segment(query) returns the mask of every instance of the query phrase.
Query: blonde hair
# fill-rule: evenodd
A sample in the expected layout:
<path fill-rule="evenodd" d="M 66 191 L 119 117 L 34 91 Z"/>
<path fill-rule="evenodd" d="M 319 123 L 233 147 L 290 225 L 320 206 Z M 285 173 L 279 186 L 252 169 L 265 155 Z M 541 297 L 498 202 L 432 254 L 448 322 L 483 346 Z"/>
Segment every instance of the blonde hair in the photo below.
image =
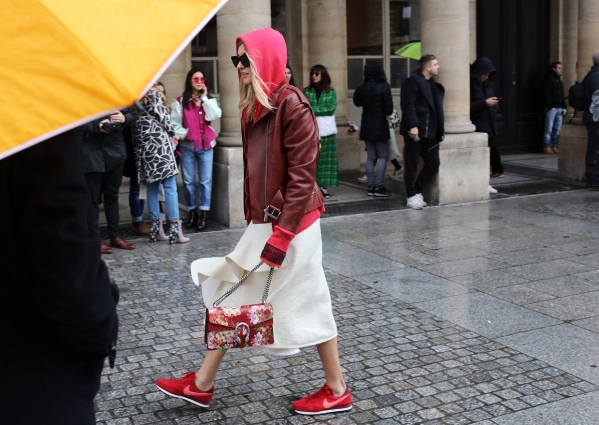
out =
<path fill-rule="evenodd" d="M 168 111 L 170 111 L 170 105 L 166 96 L 166 91 L 164 85 L 159 81 L 152 86 L 160 93 L 160 94 L 165 104 Z M 161 86 L 164 90 L 164 92 L 160 90 L 157 89 L 157 86 Z"/>
<path fill-rule="evenodd" d="M 255 99 L 261 104 L 261 105 L 272 111 L 276 108 L 270 104 L 269 97 L 266 92 L 267 85 L 258 74 L 256 71 L 256 64 L 247 52 L 246 53 L 250 63 L 250 70 L 251 84 L 249 85 L 244 84 L 240 78 L 239 85 L 240 98 L 239 107 L 241 113 L 245 115 L 245 120 L 249 122 L 254 119 L 256 111 Z M 238 47 L 244 43 L 238 43 Z"/>

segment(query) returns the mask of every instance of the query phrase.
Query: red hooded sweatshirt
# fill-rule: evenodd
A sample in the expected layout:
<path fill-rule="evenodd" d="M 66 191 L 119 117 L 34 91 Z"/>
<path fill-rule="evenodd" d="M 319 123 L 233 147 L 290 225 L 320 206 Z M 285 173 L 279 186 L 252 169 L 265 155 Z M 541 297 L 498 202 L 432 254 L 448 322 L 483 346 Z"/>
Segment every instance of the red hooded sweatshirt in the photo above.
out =
<path fill-rule="evenodd" d="M 245 47 L 248 56 L 252 58 L 257 73 L 265 83 L 264 90 L 269 97 L 282 84 L 287 82 L 285 75 L 287 60 L 287 50 L 285 41 L 281 33 L 271 28 L 262 28 L 237 37 L 236 46 L 241 42 Z M 271 266 L 280 267 L 290 244 L 296 234 L 273 223 L 273 233 L 262 252 L 261 259 Z M 323 207 L 305 215 L 298 229 L 298 233 L 304 230 L 316 221 L 324 211 Z M 243 126 L 246 133 L 249 123 L 244 113 L 242 113 Z M 256 101 L 256 118 L 263 106 Z M 238 69 L 238 77 L 240 73 Z"/>

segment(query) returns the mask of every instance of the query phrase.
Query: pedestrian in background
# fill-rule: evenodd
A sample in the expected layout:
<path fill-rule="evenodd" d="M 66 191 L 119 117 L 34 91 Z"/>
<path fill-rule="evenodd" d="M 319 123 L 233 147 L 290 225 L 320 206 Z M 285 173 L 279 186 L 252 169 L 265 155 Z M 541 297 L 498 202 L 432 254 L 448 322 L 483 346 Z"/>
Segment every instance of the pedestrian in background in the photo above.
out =
<path fill-rule="evenodd" d="M 314 65 L 310 72 L 310 85 L 304 89 L 304 94 L 310 103 L 317 118 L 320 141 L 320 153 L 316 173 L 316 179 L 320 188 L 324 198 L 329 198 L 330 194 L 328 190 L 329 186 L 338 186 L 338 161 L 336 140 L 337 128 L 334 114 L 336 107 L 336 93 L 333 87 L 331 87 L 331 79 L 327 70 L 323 65 Z"/>
<path fill-rule="evenodd" d="M 292 407 L 297 413 L 309 415 L 346 411 L 352 409 L 352 396 L 344 381 L 338 357 L 337 330 L 332 312 L 330 295 L 322 264 L 322 242 L 319 217 L 324 210 L 324 201 L 316 186 L 315 173 L 318 154 L 318 131 L 315 118 L 300 90 L 288 84 L 284 74 L 287 51 L 283 35 L 270 28 L 263 28 L 238 37 L 236 56 L 231 57 L 238 71 L 240 86 L 243 148 L 245 169 L 244 178 L 244 210 L 248 226 L 234 251 L 225 257 L 201 259 L 192 263 L 192 276 L 197 285 L 201 283 L 205 305 L 210 305 L 234 285 L 223 277 L 253 269 L 260 259 L 270 266 L 279 268 L 272 275 L 272 286 L 268 302 L 272 303 L 274 314 L 274 344 L 257 348 L 272 354 L 284 355 L 295 354 L 300 348 L 316 345 L 324 370 L 325 385 L 315 393 L 292 403 Z M 157 379 L 156 384 L 164 393 L 208 408 L 214 393 L 216 375 L 227 349 L 208 350 L 198 373 L 191 372 L 181 379 Z M 225 300 L 222 305 L 233 306 L 251 304 L 262 297 L 269 268 L 262 266 L 244 282 L 242 287 Z M 265 203 L 269 211 L 280 204 L 280 215 L 265 215 Z"/>
<path fill-rule="evenodd" d="M 87 223 L 90 200 L 84 172 L 86 164 L 82 151 L 80 130 L 71 130 L 26 149 L 0 161 L 0 221 L 5 224 L 0 245 L 0 257 L 2 304 L 0 311 L 0 333 L 2 340 L 0 351 L 0 363 L 4 365 L 0 390 L 0 423 L 8 425 L 92 425 L 96 423 L 93 400 L 100 387 L 100 379 L 105 357 L 109 356 L 111 368 L 114 364 L 118 322 L 116 307 L 118 290 L 110 283 L 107 269 L 100 257 L 97 237 L 91 237 Z"/>
<path fill-rule="evenodd" d="M 586 170 L 585 174 L 587 187 L 595 188 L 599 188 L 599 121 L 595 118 L 593 113 L 590 108 L 593 102 L 593 96 L 599 96 L 599 49 L 592 54 L 593 65 L 585 78 L 583 82 L 584 88 L 585 103 L 586 105 L 583 116 L 583 123 L 586 125 L 588 133 L 588 140 L 586 156 Z"/>
<path fill-rule="evenodd" d="M 438 74 L 440 66 L 435 56 L 427 53 L 420 60 L 420 69 L 415 70 L 407 80 L 401 86 L 401 98 L 402 120 L 400 126 L 400 132 L 404 137 L 405 142 L 404 153 L 404 178 L 407 195 L 407 206 L 414 209 L 421 209 L 427 206 L 422 194 L 424 187 L 436 174 L 440 165 L 439 154 L 439 144 L 444 138 L 444 111 L 443 107 L 444 87 L 432 78 Z M 424 166 L 416 180 L 417 166 L 421 157 L 424 162 Z"/>
<path fill-rule="evenodd" d="M 162 239 L 166 239 L 163 229 L 159 206 L 159 191 L 161 186 L 163 187 L 166 208 L 170 224 L 168 240 L 170 244 L 188 242 L 189 238 L 183 236 L 181 221 L 179 217 L 179 209 L 176 176 L 178 172 L 174 151 L 178 141 L 170 120 L 170 114 L 161 92 L 153 87 L 148 92 L 140 102 L 143 107 L 138 113 L 135 125 L 135 131 L 137 167 L 139 181 L 145 182 L 147 190 L 147 204 L 152 222 L 149 236 L 151 242 L 157 242 L 159 233 Z"/>
<path fill-rule="evenodd" d="M 285 72 L 285 76 L 288 80 L 288 83 L 293 86 L 296 86 L 295 80 L 294 79 L 293 72 L 290 66 L 288 65 L 287 64 Z"/>
<path fill-rule="evenodd" d="M 364 83 L 355 89 L 353 100 L 355 106 L 363 108 L 359 139 L 365 142 L 367 153 L 366 171 L 368 178 L 368 196 L 387 197 L 392 195 L 383 185 L 389 152 L 389 142 L 390 134 L 388 116 L 392 114 L 393 108 L 391 89 L 386 79 L 382 66 L 374 62 L 366 62 L 364 69 Z"/>
<path fill-rule="evenodd" d="M 558 139 L 562 124 L 563 117 L 567 111 L 567 107 L 564 95 L 563 83 L 561 79 L 562 73 L 562 65 L 560 61 L 551 63 L 549 72 L 545 80 L 544 93 L 545 115 L 544 138 L 543 149 L 544 153 L 549 155 L 558 154 Z"/>
<path fill-rule="evenodd" d="M 135 249 L 135 245 L 125 240 L 120 237 L 119 223 L 120 219 L 119 213 L 118 196 L 122 180 L 125 160 L 127 156 L 123 132 L 126 127 L 130 127 L 134 121 L 134 115 L 132 109 L 114 110 L 110 115 L 83 125 L 83 151 L 85 158 L 85 175 L 90 197 L 90 204 L 88 220 L 89 232 L 99 238 L 99 205 L 103 199 L 111 247 L 130 250 Z M 112 249 L 101 242 L 100 246 L 102 254 L 112 254 Z"/>
<path fill-rule="evenodd" d="M 198 231 L 206 230 L 208 213 L 211 207 L 211 197 L 213 177 L 213 149 L 216 145 L 216 132 L 210 123 L 221 117 L 222 112 L 216 100 L 209 93 L 206 80 L 203 73 L 196 69 L 191 69 L 186 76 L 184 93 L 172 102 L 171 109 L 171 119 L 176 134 L 179 138 L 179 150 L 181 154 L 181 165 L 184 188 L 184 196 L 189 213 L 188 221 L 184 224 L 187 230 L 196 227 Z M 199 182 L 199 203 L 197 202 L 196 189 L 196 168 Z"/>
<path fill-rule="evenodd" d="M 496 70 L 489 58 L 481 57 L 476 60 L 470 67 L 470 79 L 471 83 L 470 92 L 470 116 L 471 122 L 476 126 L 476 132 L 486 133 L 488 136 L 488 145 L 490 149 L 490 178 L 504 177 L 504 171 L 500 156 L 495 146 L 494 140 L 498 133 L 498 127 L 496 121 L 497 106 L 500 100 L 494 93 L 492 77 Z M 498 193 L 489 183 L 488 187 L 489 193 Z"/>

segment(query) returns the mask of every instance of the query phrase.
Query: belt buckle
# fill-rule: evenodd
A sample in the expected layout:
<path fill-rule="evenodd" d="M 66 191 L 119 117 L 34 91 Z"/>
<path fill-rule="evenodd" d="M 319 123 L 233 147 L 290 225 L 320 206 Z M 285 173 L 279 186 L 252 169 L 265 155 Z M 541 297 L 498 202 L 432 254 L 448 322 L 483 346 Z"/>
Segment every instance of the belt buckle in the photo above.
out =
<path fill-rule="evenodd" d="M 268 222 L 268 219 L 271 218 L 277 221 L 280 216 L 281 212 L 281 210 L 280 209 L 271 205 L 268 205 L 264 210 L 264 222 Z"/>

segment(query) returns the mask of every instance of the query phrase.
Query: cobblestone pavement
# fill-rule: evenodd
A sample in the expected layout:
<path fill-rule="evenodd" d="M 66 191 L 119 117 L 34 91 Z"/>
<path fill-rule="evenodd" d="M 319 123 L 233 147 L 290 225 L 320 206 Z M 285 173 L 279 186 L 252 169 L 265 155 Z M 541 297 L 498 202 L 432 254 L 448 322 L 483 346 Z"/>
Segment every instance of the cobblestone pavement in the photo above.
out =
<path fill-rule="evenodd" d="M 302 424 L 313 423 L 348 424 L 586 424 L 599 424 L 599 249 L 595 207 L 599 205 L 599 192 L 581 191 L 463 205 L 322 219 L 325 267 L 339 331 L 341 364 L 354 397 L 354 410 L 340 415 L 301 416 L 291 412 L 290 402 L 318 389 L 324 380 L 316 349 L 305 349 L 297 356 L 278 358 L 240 350 L 229 351 L 220 370 L 212 406 L 205 410 L 159 392 L 152 383 L 156 377 L 178 376 L 199 366 L 204 352 L 202 318 L 204 309 L 200 289 L 191 283 L 189 265 L 195 258 L 221 256 L 231 251 L 243 231 L 235 230 L 193 235 L 191 243 L 178 245 L 147 244 L 138 239 L 136 252 L 118 251 L 105 259 L 123 294 L 119 309 L 121 321 L 117 367 L 105 370 L 97 403 L 97 419 L 100 424 Z"/>

